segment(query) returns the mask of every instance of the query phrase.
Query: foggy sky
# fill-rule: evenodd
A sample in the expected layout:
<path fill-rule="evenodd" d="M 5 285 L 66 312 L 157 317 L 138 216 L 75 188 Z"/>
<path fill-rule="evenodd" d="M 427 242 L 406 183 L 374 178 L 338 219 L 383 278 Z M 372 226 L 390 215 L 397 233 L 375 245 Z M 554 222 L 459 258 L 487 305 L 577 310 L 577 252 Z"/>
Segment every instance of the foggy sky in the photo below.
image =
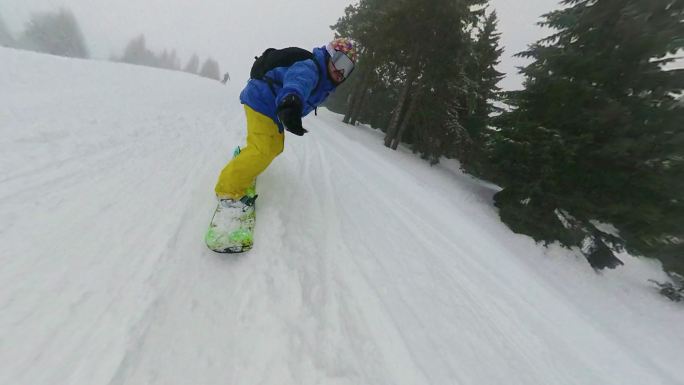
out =
<path fill-rule="evenodd" d="M 120 55 L 127 41 L 141 33 L 145 34 L 149 48 L 159 52 L 162 48 L 176 48 L 184 66 L 194 51 L 204 60 L 209 54 L 220 62 L 222 71 L 229 71 L 234 82 L 247 80 L 253 57 L 269 47 L 299 46 L 309 48 L 322 45 L 334 36 L 329 27 L 344 13 L 344 9 L 352 0 L 152 0 L 1 0 L 0 14 L 16 37 L 32 12 L 54 10 L 62 6 L 70 8 L 79 21 L 93 57 L 107 59 L 113 54 Z M 525 60 L 512 58 L 513 54 L 525 49 L 527 45 L 542 37 L 547 33 L 534 25 L 540 15 L 558 8 L 558 0 L 491 0 L 492 6 L 497 10 L 500 20 L 499 30 L 503 33 L 502 42 L 506 50 L 499 69 L 509 76 L 499 84 L 505 89 L 519 88 L 522 80 L 514 67 L 526 64 Z"/>

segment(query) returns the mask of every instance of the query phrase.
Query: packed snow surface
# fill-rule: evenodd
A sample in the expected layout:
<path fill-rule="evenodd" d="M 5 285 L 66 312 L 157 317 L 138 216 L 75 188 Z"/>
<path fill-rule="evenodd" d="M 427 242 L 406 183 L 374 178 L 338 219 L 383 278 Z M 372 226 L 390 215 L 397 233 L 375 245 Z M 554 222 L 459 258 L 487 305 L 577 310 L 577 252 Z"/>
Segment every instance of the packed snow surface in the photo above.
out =
<path fill-rule="evenodd" d="M 684 310 L 657 295 L 647 279 L 664 279 L 656 263 L 623 256 L 627 266 L 598 274 L 572 252 L 538 246 L 527 237 L 514 234 L 501 223 L 490 200 L 497 188 L 466 176 L 449 160 L 434 168 L 407 151 L 390 151 L 382 145 L 382 134 L 367 127 L 342 125 L 340 116 L 323 110 L 303 122 L 310 132 L 303 138 L 287 135 L 285 151 L 258 180 L 257 221 L 254 250 L 239 256 L 215 254 L 206 249 L 202 239 L 215 205 L 213 188 L 217 175 L 245 135 L 243 111 L 237 97 L 242 84 L 223 84 L 187 74 L 112 63 L 74 60 L 0 48 L 0 384 L 249 384 L 388 384 L 556 384 L 647 385 L 684 383 Z"/>

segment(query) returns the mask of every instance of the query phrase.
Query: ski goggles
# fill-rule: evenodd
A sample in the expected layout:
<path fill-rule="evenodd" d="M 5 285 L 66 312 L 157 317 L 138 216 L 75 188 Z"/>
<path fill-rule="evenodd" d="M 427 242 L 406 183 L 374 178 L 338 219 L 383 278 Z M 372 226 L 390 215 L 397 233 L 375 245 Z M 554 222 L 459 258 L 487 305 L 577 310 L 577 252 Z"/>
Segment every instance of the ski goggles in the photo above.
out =
<path fill-rule="evenodd" d="M 341 72 L 344 78 L 347 79 L 355 67 L 355 63 L 344 53 L 340 51 L 335 51 L 331 58 L 332 63 L 336 70 Z"/>

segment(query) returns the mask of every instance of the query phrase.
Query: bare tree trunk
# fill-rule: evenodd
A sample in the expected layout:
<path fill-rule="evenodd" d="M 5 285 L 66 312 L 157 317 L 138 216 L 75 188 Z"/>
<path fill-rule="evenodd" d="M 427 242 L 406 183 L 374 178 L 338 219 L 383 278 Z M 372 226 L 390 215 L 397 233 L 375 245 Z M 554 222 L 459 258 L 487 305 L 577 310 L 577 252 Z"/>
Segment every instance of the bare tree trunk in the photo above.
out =
<path fill-rule="evenodd" d="M 354 92 L 350 93 L 347 97 L 346 103 L 347 105 L 347 109 L 344 116 L 343 121 L 344 123 L 348 123 L 351 116 L 351 107 L 353 104 L 354 99 L 353 96 L 355 89 Z"/>
<path fill-rule="evenodd" d="M 350 95 L 350 99 L 348 102 L 348 107 L 343 120 L 344 123 L 355 124 L 354 115 L 358 115 L 357 111 L 360 109 L 360 103 L 359 99 L 363 99 L 363 97 L 367 91 L 369 79 L 372 77 L 371 75 L 375 69 L 374 54 L 372 50 L 368 52 L 362 52 L 363 55 L 368 58 L 359 69 L 358 73 L 359 79 Z"/>
<path fill-rule="evenodd" d="M 351 100 L 349 100 L 347 111 L 342 122 L 352 124 L 356 123 L 353 115 L 358 115 L 358 111 L 362 108 L 361 101 L 365 96 L 368 91 L 369 87 L 368 83 L 371 81 L 373 72 L 375 69 L 375 64 L 370 58 L 359 71 L 358 77 L 360 76 L 358 82 L 354 85 L 354 89 L 351 94 Z"/>
<path fill-rule="evenodd" d="M 399 144 L 401 143 L 403 136 L 414 113 L 418 104 L 419 96 L 420 85 L 417 86 L 418 91 L 414 93 L 411 98 L 409 104 L 408 109 L 403 119 L 399 128 L 396 136 L 393 140 L 390 147 L 391 149 L 396 150 Z"/>
<path fill-rule="evenodd" d="M 358 98 L 359 90 L 363 89 L 363 79 L 354 85 L 354 89 L 352 91 L 349 95 L 349 99 L 347 101 L 347 111 L 344 115 L 344 119 L 341 120 L 345 123 L 348 123 L 354 111 L 354 107 Z"/>
<path fill-rule="evenodd" d="M 367 104 L 368 99 L 372 92 L 372 91 L 376 84 L 373 78 L 369 79 L 366 79 L 367 81 L 365 86 L 363 92 L 358 99 L 358 103 L 357 104 L 352 112 L 351 118 L 350 120 L 350 124 L 355 125 L 359 119 Z"/>
<path fill-rule="evenodd" d="M 387 130 L 384 143 L 386 147 L 390 147 L 392 142 L 396 137 L 400 121 L 412 84 L 417 77 L 418 73 L 417 65 L 411 68 L 406 81 L 400 94 L 396 108 Z"/>
<path fill-rule="evenodd" d="M 358 119 L 368 92 L 369 87 L 368 82 L 366 78 L 364 78 L 364 84 L 361 85 L 360 91 L 356 96 L 355 102 L 354 102 L 353 106 L 350 111 L 350 115 L 349 124 L 354 125 Z"/>

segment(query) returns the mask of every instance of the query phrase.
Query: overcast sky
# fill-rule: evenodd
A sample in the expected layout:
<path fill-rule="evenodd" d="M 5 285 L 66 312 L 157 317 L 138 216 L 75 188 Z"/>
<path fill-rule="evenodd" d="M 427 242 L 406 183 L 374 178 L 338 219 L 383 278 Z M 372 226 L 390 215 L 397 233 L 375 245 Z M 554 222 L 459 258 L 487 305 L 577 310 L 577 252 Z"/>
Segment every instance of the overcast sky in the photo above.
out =
<path fill-rule="evenodd" d="M 149 47 L 156 51 L 166 48 L 175 48 L 184 64 L 194 51 L 203 58 L 210 54 L 220 62 L 222 70 L 229 71 L 235 82 L 247 79 L 253 57 L 269 47 L 299 46 L 309 48 L 322 45 L 333 37 L 330 28 L 353 0 L 157 0 L 1 0 L 0 15 L 16 36 L 32 12 L 58 9 L 61 5 L 70 8 L 79 20 L 93 57 L 106 59 L 112 54 L 120 54 L 128 40 L 141 33 L 145 34 Z M 509 75 L 500 85 L 506 89 L 520 88 L 521 81 L 514 67 L 526 63 L 511 56 L 524 49 L 529 44 L 547 34 L 535 25 L 540 15 L 558 7 L 558 0 L 489 0 L 499 14 L 502 42 L 506 50 L 499 70 Z"/>

